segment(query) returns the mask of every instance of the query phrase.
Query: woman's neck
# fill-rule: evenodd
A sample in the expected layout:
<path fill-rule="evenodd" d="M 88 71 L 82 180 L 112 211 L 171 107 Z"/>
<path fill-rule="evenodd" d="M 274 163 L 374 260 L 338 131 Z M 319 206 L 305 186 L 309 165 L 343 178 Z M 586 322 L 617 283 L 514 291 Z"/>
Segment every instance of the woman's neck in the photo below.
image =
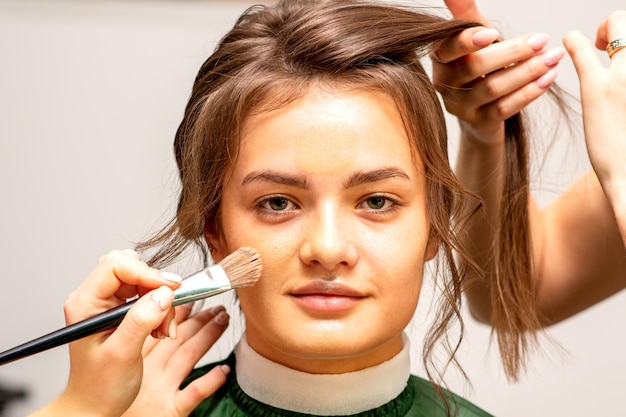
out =
<path fill-rule="evenodd" d="M 237 380 L 243 391 L 252 398 L 274 407 L 297 412 L 322 415 L 348 415 L 376 408 L 396 398 L 405 387 L 410 375 L 409 342 L 407 336 L 403 335 L 404 346 L 399 354 L 384 363 L 358 371 L 339 374 L 316 374 L 297 371 L 271 361 L 260 355 L 249 346 L 244 335 L 235 349 L 237 363 L 236 368 Z"/>

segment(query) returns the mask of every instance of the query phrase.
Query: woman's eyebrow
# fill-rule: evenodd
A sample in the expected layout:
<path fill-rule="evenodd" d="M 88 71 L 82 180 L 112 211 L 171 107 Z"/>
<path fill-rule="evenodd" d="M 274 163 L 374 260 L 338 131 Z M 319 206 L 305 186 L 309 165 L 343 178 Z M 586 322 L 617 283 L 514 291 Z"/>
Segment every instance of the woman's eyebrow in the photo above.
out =
<path fill-rule="evenodd" d="M 286 174 L 281 172 L 270 170 L 263 170 L 261 171 L 254 171 L 245 176 L 242 182 L 242 186 L 254 182 L 267 182 L 296 187 L 303 189 L 308 189 L 309 185 L 305 177 Z M 410 181 L 410 177 L 402 170 L 398 168 L 385 168 L 369 171 L 360 171 L 350 175 L 344 186 L 346 189 L 358 186 L 365 183 L 370 183 L 392 178 L 398 178 Z"/>
<path fill-rule="evenodd" d="M 358 186 L 365 183 L 370 183 L 391 178 L 398 178 L 410 181 L 410 177 L 401 169 L 391 167 L 393 168 L 386 168 L 370 171 L 356 173 L 351 175 L 345 183 L 344 188 L 349 188 Z"/>
<path fill-rule="evenodd" d="M 304 189 L 308 189 L 309 185 L 304 177 L 291 175 L 271 170 L 264 170 L 262 171 L 254 171 L 245 176 L 242 182 L 241 186 L 254 182 L 269 182 L 284 185 L 296 187 Z"/>

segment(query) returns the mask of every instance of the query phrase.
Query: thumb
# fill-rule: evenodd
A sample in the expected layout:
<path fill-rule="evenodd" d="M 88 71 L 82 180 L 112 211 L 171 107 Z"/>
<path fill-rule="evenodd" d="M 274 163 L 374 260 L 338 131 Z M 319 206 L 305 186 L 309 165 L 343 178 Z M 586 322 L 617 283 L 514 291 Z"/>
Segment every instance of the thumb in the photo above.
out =
<path fill-rule="evenodd" d="M 139 298 L 128 312 L 118 327 L 109 337 L 106 342 L 116 346 L 123 346 L 125 351 L 131 358 L 140 355 L 146 338 L 165 320 L 168 315 L 174 295 L 173 290 L 165 286 L 163 286 L 150 292 Z"/>
<path fill-rule="evenodd" d="M 480 22 L 486 25 L 488 24 L 488 21 L 478 8 L 475 0 L 444 0 L 446 5 L 452 14 L 454 18 L 461 19 L 471 20 Z"/>
<path fill-rule="evenodd" d="M 579 78 L 581 82 L 591 76 L 597 71 L 603 67 L 589 39 L 586 37 L 579 31 L 574 30 L 565 34 L 563 41 L 565 47 L 572 60 Z"/>

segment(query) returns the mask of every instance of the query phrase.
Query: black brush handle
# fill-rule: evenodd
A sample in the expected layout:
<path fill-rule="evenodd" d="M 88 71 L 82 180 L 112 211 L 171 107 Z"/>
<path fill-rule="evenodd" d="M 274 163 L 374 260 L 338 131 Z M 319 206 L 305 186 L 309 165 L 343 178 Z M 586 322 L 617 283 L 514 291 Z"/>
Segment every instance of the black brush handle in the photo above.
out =
<path fill-rule="evenodd" d="M 98 332 L 114 328 L 119 325 L 128 311 L 137 300 L 135 299 L 94 316 L 65 327 L 0 353 L 0 366 L 19 359 L 71 342 Z"/>

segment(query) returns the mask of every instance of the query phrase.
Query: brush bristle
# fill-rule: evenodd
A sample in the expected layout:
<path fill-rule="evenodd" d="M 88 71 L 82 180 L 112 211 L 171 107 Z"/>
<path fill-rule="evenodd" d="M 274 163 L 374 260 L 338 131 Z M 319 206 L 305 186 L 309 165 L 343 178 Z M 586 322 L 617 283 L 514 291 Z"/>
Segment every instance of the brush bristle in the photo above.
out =
<path fill-rule="evenodd" d="M 232 288 L 243 288 L 252 286 L 258 281 L 261 276 L 262 268 L 262 264 L 260 256 L 255 249 L 248 247 L 243 247 L 230 254 L 219 263 L 224 270 L 230 281 Z"/>

